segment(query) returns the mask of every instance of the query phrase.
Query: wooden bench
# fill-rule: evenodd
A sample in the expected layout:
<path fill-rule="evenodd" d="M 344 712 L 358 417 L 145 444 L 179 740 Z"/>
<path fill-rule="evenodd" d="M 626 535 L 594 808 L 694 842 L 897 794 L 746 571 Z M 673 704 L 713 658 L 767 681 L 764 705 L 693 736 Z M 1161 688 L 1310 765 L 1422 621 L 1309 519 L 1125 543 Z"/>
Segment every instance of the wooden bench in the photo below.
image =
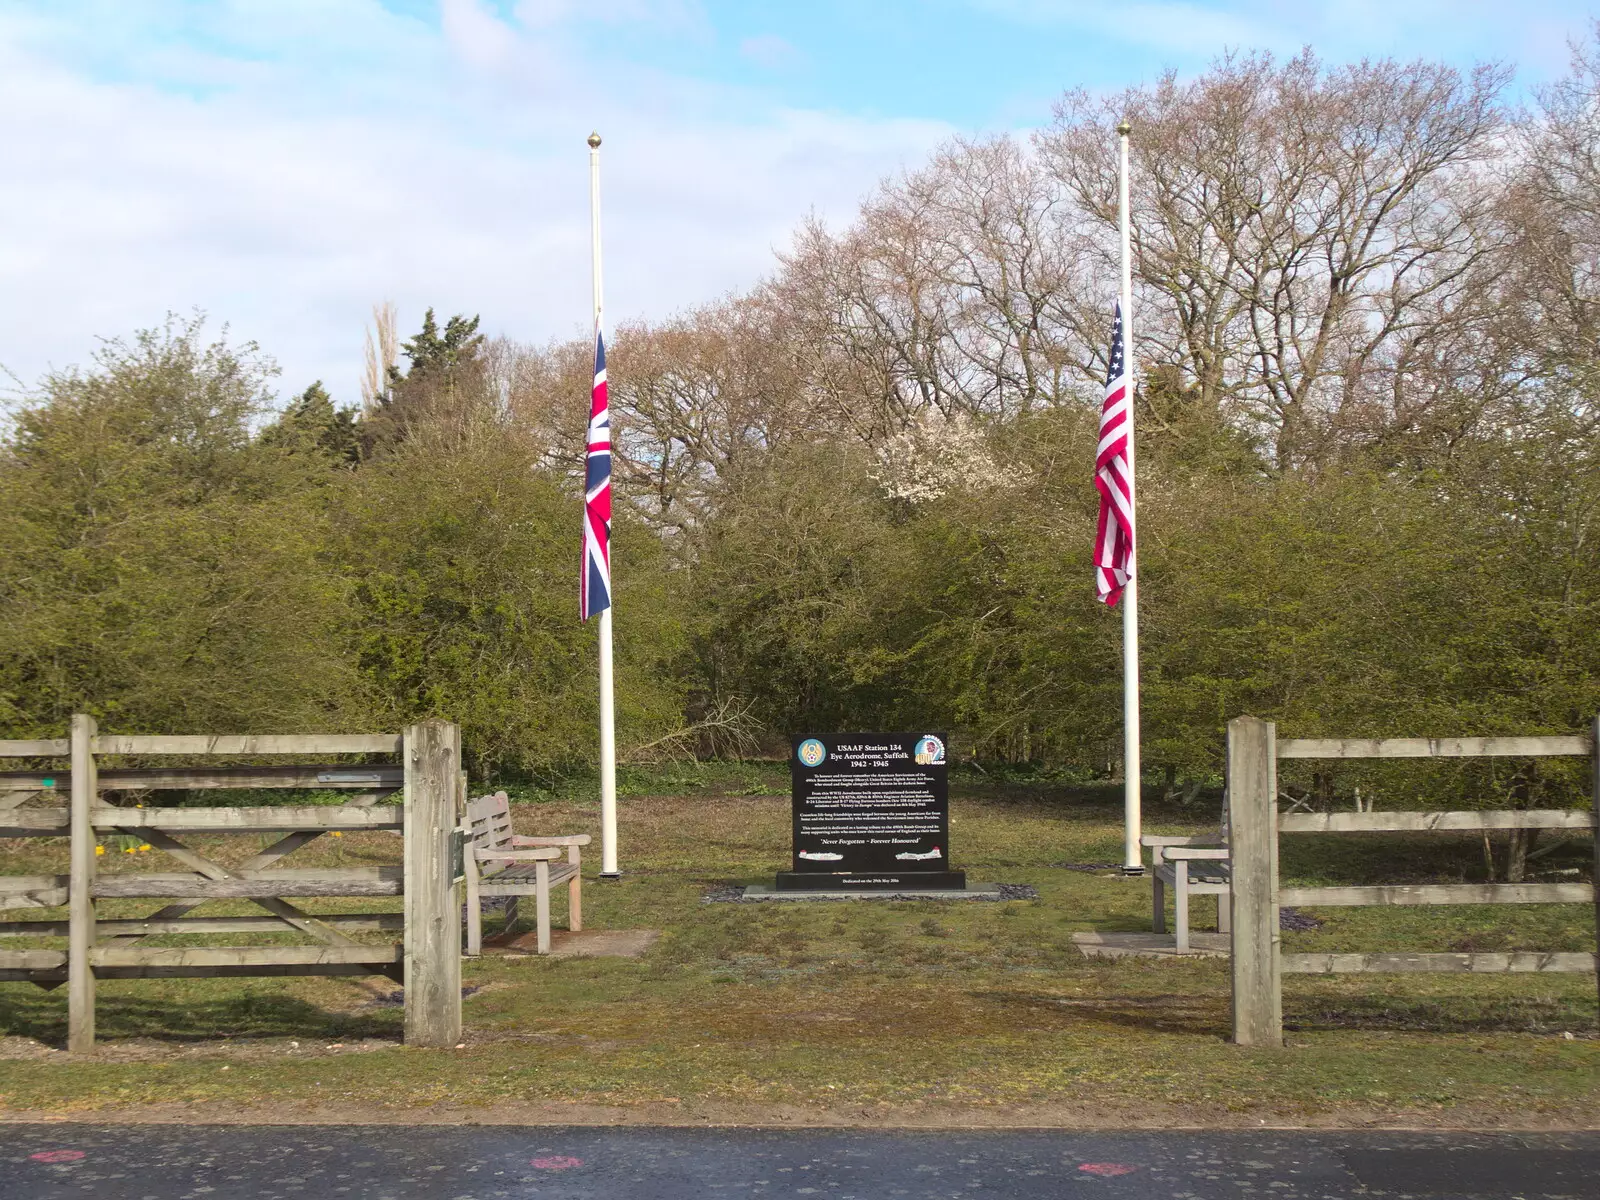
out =
<path fill-rule="evenodd" d="M 1218 896 L 1218 933 L 1230 932 L 1231 900 L 1231 852 L 1224 837 L 1190 837 L 1151 835 L 1141 837 L 1141 843 L 1152 851 L 1153 927 L 1155 933 L 1166 933 L 1165 891 L 1170 885 L 1174 894 L 1174 929 L 1177 950 L 1190 950 L 1189 899 L 1194 894 L 1211 894 Z M 1210 864 L 1210 870 L 1197 878 L 1190 871 L 1191 862 Z"/>
<path fill-rule="evenodd" d="M 476 956 L 482 953 L 482 900 L 491 897 L 510 897 L 507 919 L 508 928 L 516 919 L 518 898 L 532 894 L 536 900 L 538 954 L 549 953 L 551 945 L 549 892 L 552 885 L 567 883 L 569 895 L 568 929 L 581 931 L 581 864 L 579 848 L 590 843 L 590 836 L 532 837 L 513 834 L 507 794 L 503 791 L 468 802 L 464 832 L 466 836 L 465 871 L 467 923 L 467 955 Z M 566 862 L 557 861 L 564 846 Z"/>

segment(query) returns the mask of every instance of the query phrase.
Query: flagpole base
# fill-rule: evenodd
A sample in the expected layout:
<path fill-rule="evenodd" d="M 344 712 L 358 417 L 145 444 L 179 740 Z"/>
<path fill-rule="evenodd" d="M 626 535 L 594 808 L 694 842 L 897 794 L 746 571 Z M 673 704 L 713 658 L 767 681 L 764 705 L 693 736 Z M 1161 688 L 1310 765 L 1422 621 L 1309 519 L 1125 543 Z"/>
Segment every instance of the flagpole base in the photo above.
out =
<path fill-rule="evenodd" d="M 1146 869 L 1142 866 L 1123 866 L 1121 869 L 1121 875 L 1125 878 L 1142 878 L 1147 874 Z"/>
<path fill-rule="evenodd" d="M 604 880 L 620 880 L 622 877 L 620 870 L 608 872 L 603 871 L 599 873 L 598 878 Z"/>

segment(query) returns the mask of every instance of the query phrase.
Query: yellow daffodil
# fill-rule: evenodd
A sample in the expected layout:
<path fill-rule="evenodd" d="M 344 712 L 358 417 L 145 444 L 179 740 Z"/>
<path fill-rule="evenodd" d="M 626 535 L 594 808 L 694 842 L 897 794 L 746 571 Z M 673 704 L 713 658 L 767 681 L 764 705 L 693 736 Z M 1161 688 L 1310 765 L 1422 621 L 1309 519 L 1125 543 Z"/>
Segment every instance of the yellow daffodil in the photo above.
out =
<path fill-rule="evenodd" d="M 96 855 L 104 855 L 105 851 L 104 845 L 96 844 L 95 851 Z"/>
<path fill-rule="evenodd" d="M 142 844 L 137 848 L 141 853 L 150 851 L 152 848 L 150 844 Z"/>

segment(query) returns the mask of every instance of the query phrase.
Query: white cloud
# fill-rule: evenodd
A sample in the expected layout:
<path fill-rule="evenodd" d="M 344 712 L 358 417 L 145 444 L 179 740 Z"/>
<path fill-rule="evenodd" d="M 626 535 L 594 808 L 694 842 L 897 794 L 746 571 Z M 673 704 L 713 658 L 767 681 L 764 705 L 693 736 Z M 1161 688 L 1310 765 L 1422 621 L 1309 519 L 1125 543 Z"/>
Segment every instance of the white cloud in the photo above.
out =
<path fill-rule="evenodd" d="M 1019 23 L 1038 25 L 1067 25 L 1095 31 L 1119 41 L 1183 55 L 1208 57 L 1223 47 L 1278 49 L 1295 46 L 1292 35 L 1287 35 L 1288 22 L 1268 21 L 1216 10 L 1197 3 L 1169 2 L 1106 4 L 1072 0 L 974 0 L 978 7 Z"/>
<path fill-rule="evenodd" d="M 574 15 L 578 9 L 578 5 L 572 0 L 520 0 L 515 9 L 515 13 L 519 23 L 530 29 L 544 29 L 559 25 Z"/>
<path fill-rule="evenodd" d="M 449 44 L 469 63 L 476 66 L 494 69 L 505 67 L 515 54 L 517 39 L 514 31 L 481 5 L 479 0 L 441 0 L 441 22 L 444 35 Z"/>
<path fill-rule="evenodd" d="M 519 24 L 535 29 L 548 28 L 574 21 L 584 21 L 611 26 L 630 25 L 705 35 L 711 28 L 708 16 L 697 0 L 582 0 L 519 0 L 514 9 Z"/>
<path fill-rule="evenodd" d="M 765 34 L 742 39 L 739 48 L 740 55 L 759 66 L 772 71 L 790 70 L 802 65 L 805 57 L 798 49 L 785 39 L 776 35 Z"/>
<path fill-rule="evenodd" d="M 1087 0 L 966 0 L 972 8 L 1024 25 L 1085 30 L 1125 45 L 1157 51 L 1185 68 L 1205 64 L 1226 48 L 1266 50 L 1284 57 L 1310 44 L 1326 62 L 1385 56 L 1455 60 L 1481 58 L 1523 63 L 1537 77 L 1561 73 L 1566 58 L 1560 47 L 1568 36 L 1582 34 L 1591 16 L 1592 0 L 1541 0 L 1537 6 L 1508 4 L 1501 0 L 1142 0 L 1116 5 Z"/>
<path fill-rule="evenodd" d="M 270 21 L 258 3 L 206 4 L 206 35 L 178 45 L 138 30 L 118 30 L 110 64 L 74 30 L 81 13 L 24 22 L 0 15 L 0 138 L 10 167 L 0 174 L 0 362 L 25 379 L 90 357 L 96 338 L 158 323 L 166 311 L 201 307 L 280 358 L 285 393 L 322 377 L 343 403 L 356 400 L 363 327 L 373 301 L 395 299 L 405 334 L 419 325 L 423 308 L 481 313 L 485 330 L 536 340 L 580 330 L 589 306 L 587 152 L 582 139 L 596 126 L 603 135 L 608 317 L 660 316 L 754 282 L 809 209 L 843 218 L 879 177 L 919 158 L 949 130 L 937 123 L 778 110 L 760 95 L 582 56 L 570 31 L 505 21 L 478 0 L 449 0 L 440 30 L 362 0 L 274 2 Z"/>

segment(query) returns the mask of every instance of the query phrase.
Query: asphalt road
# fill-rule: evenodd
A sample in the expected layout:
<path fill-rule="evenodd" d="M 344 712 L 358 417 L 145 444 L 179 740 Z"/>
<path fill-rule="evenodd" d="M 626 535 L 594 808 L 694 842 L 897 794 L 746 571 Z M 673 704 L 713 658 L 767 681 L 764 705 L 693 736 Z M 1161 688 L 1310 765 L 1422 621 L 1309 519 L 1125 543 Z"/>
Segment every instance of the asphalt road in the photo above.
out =
<path fill-rule="evenodd" d="M 322 1200 L 495 1200 L 499 1198 L 671 1200 L 815 1197 L 819 1200 L 940 1199 L 1044 1200 L 1173 1197 L 1183 1200 L 1341 1200 L 1346 1197 L 1506 1198 L 1565 1197 L 1600 1200 L 1600 1133 L 1531 1135 L 1372 1133 L 1083 1133 L 1040 1131 L 945 1132 L 444 1126 L 111 1126 L 0 1124 L 0 1200 Z"/>

